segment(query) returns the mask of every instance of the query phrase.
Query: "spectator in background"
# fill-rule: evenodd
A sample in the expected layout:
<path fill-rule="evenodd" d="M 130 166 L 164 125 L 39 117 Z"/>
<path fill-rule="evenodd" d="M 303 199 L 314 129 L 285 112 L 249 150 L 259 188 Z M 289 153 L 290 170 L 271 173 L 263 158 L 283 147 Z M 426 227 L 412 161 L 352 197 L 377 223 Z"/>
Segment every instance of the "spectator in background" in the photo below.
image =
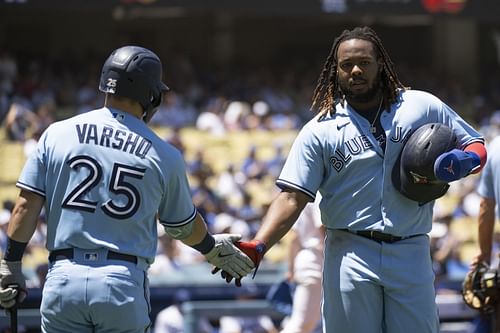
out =
<path fill-rule="evenodd" d="M 81 114 L 92 110 L 98 107 L 100 100 L 100 96 L 96 93 L 95 87 L 98 83 L 94 77 L 89 76 L 80 87 L 79 86 L 76 92 L 76 98 L 75 102 L 77 110 L 76 111 L 77 114 Z"/>
<path fill-rule="evenodd" d="M 158 313 L 155 320 L 154 327 L 154 333 L 181 333 L 185 332 L 184 317 L 182 310 L 182 305 L 183 303 L 191 300 L 190 292 L 186 289 L 178 289 L 173 296 L 172 304 Z M 214 328 L 206 318 L 198 318 L 199 325 L 195 333 L 215 333 Z"/>
<path fill-rule="evenodd" d="M 47 99 L 36 105 L 36 110 L 35 112 L 37 116 L 38 124 L 36 130 L 41 133 L 51 124 L 56 120 L 54 115 L 56 110 L 56 105 L 53 99 Z"/>
<path fill-rule="evenodd" d="M 4 200 L 2 204 L 2 208 L 0 211 L 0 250 L 2 254 L 5 252 L 7 241 L 7 228 L 9 220 L 10 219 L 12 210 L 14 206 L 14 202 L 11 200 Z"/>
<path fill-rule="evenodd" d="M 197 117 L 196 110 L 188 103 L 184 100 L 183 96 L 173 91 L 166 95 L 164 100 L 158 111 L 151 120 L 151 126 L 164 126 L 178 128 L 194 126 Z"/>
<path fill-rule="evenodd" d="M 18 67 L 17 62 L 13 56 L 9 52 L 5 50 L 0 50 L 0 91 L 9 95 L 13 93 L 15 88 L 14 84 L 18 76 Z"/>
<path fill-rule="evenodd" d="M 187 169 L 190 174 L 197 177 L 206 178 L 213 176 L 213 171 L 212 169 L 205 160 L 204 153 L 204 148 L 198 148 L 195 152 L 193 159 L 187 163 Z"/>
<path fill-rule="evenodd" d="M 225 97 L 220 96 L 212 98 L 208 101 L 206 106 L 202 112 L 198 115 L 196 122 L 196 128 L 202 132 L 206 132 L 212 135 L 217 136 L 223 136 L 226 132 L 226 128 L 224 122 L 224 111 L 228 102 Z"/>
<path fill-rule="evenodd" d="M 148 271 L 151 280 L 161 284 L 164 279 L 171 277 L 176 274 L 182 272 L 182 268 L 187 265 L 197 264 L 204 261 L 204 257 L 199 254 L 198 252 L 187 246 L 178 240 L 174 239 L 170 236 L 160 227 L 158 230 L 158 250 L 154 261 L 151 265 Z"/>
<path fill-rule="evenodd" d="M 282 143 L 276 142 L 274 146 L 275 151 L 271 159 L 270 159 L 265 162 L 266 168 L 268 174 L 275 179 L 278 177 L 285 162 L 286 158 L 285 154 L 284 153 L 284 148 Z"/>
<path fill-rule="evenodd" d="M 251 112 L 251 106 L 248 102 L 238 101 L 231 101 L 228 105 L 224 113 L 223 119 L 226 130 L 230 132 L 234 131 L 245 130 L 245 119 Z"/>
<path fill-rule="evenodd" d="M 254 144 L 249 148 L 248 155 L 244 159 L 242 163 L 241 170 L 245 176 L 247 180 L 253 180 L 255 179 L 260 180 L 266 173 L 266 166 L 264 162 L 260 161 L 257 157 L 257 148 Z"/>
<path fill-rule="evenodd" d="M 278 332 L 271 318 L 265 314 L 257 317 L 249 316 L 222 316 L 219 321 L 220 324 L 219 333 L 278 333 Z M 256 286 L 252 284 L 247 284 L 237 289 L 236 299 L 243 302 L 247 300 L 257 299 L 258 295 L 258 290 Z"/>
<path fill-rule="evenodd" d="M 23 142 L 29 137 L 27 136 L 38 130 L 39 122 L 38 116 L 33 112 L 29 103 L 25 100 L 17 99 L 12 103 L 6 116 L 5 124 L 7 136 L 8 139 L 12 141 Z"/>
<path fill-rule="evenodd" d="M 175 127 L 171 128 L 171 132 L 165 139 L 166 141 L 175 147 L 183 154 L 185 153 L 186 148 L 182 140 L 181 132 L 181 128 Z"/>
<path fill-rule="evenodd" d="M 244 180 L 241 173 L 235 173 L 235 168 L 233 163 L 229 163 L 226 169 L 219 173 L 214 190 L 221 198 L 231 204 L 231 202 L 240 202 L 243 197 L 243 192 Z"/>
<path fill-rule="evenodd" d="M 284 326 L 280 333 L 304 333 L 319 332 L 318 330 L 321 326 L 321 286 L 323 266 L 323 248 L 325 233 L 321 220 L 319 205 L 322 196 L 318 194 L 314 202 L 307 205 L 290 231 L 290 250 L 288 260 L 289 263 L 287 277 L 290 282 L 295 284 L 295 288 L 293 296 L 292 311 L 291 315 L 288 319 L 284 321 Z"/>
<path fill-rule="evenodd" d="M 11 54 L 5 50 L 0 49 L 0 125 L 2 124 L 7 113 L 9 108 L 9 97 L 15 93 L 15 82 L 17 78 L 18 73 L 18 69 L 17 62 Z"/>
<path fill-rule="evenodd" d="M 446 293 L 451 289 L 448 284 L 446 261 L 450 254 L 452 247 L 458 244 L 458 242 L 454 236 L 449 231 L 449 225 L 453 217 L 451 214 L 449 214 L 433 221 L 432 228 L 429 234 L 430 240 L 430 251 L 435 279 L 436 293 Z"/>
<path fill-rule="evenodd" d="M 30 134 L 29 138 L 28 138 L 24 141 L 23 146 L 24 157 L 27 158 L 35 151 L 39 140 L 42 133 L 43 132 L 37 129 L 38 130 L 36 130 Z"/>
<path fill-rule="evenodd" d="M 8 199 L 7 199 L 3 201 L 1 210 L 0 211 L 0 219 L 1 221 L 9 219 L 13 208 L 14 208 L 14 203 L 12 200 Z"/>
<path fill-rule="evenodd" d="M 237 218 L 242 220 L 246 222 L 249 226 L 252 231 L 253 236 L 260 225 L 260 221 L 263 213 L 261 208 L 256 206 L 253 202 L 253 198 L 250 193 L 245 190 L 242 191 L 243 196 L 243 200 L 241 206 L 236 210 L 236 214 Z"/>

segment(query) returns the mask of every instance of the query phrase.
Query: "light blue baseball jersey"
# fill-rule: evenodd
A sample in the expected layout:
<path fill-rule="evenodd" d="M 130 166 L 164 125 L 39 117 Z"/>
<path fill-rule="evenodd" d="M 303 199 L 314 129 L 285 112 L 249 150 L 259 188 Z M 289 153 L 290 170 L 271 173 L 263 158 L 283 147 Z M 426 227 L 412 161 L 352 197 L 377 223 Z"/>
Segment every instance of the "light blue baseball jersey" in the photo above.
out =
<path fill-rule="evenodd" d="M 481 172 L 481 176 L 478 187 L 478 192 L 481 196 L 492 199 L 496 199 L 497 213 L 498 218 L 500 218 L 500 148 L 500 136 L 494 139 L 488 146 L 488 151 L 491 152 L 488 156 L 488 159 L 482 171 Z"/>
<path fill-rule="evenodd" d="M 367 119 L 357 113 L 346 103 L 344 107 L 340 102 L 336 106 L 336 113 L 318 120 L 318 116 L 308 122 L 300 131 L 292 146 L 288 157 L 276 184 L 280 187 L 287 187 L 299 190 L 315 199 L 315 193 L 319 190 L 323 197 L 320 205 L 323 224 L 332 229 L 377 230 L 399 236 L 405 236 L 428 233 L 431 229 L 433 202 L 421 206 L 416 202 L 401 195 L 394 187 L 391 178 L 392 169 L 405 143 L 412 131 L 427 123 L 437 122 L 445 124 L 453 129 L 462 147 L 475 142 L 484 142 L 482 136 L 444 103 L 433 95 L 422 91 L 408 90 L 399 92 L 399 101 L 383 112 L 380 121 L 386 135 L 385 152 L 370 131 L 370 124 Z"/>
<path fill-rule="evenodd" d="M 196 209 L 192 201 L 183 158 L 178 150 L 160 138 L 141 120 L 127 113 L 114 109 L 102 108 L 52 124 L 41 136 L 36 151 L 27 161 L 17 183 L 19 187 L 46 197 L 47 229 L 47 247 L 49 251 L 66 248 L 94 249 L 103 247 L 119 252 L 143 257 L 152 263 L 157 247 L 157 213 L 161 223 L 171 226 L 179 226 L 192 222 L 196 214 Z"/>

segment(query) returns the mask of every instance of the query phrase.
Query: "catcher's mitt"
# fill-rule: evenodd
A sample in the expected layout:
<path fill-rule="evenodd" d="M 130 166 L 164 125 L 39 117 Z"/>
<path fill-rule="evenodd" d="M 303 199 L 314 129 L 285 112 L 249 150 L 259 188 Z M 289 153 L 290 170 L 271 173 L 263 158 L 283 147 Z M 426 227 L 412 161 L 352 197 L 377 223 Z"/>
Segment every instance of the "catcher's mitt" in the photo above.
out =
<path fill-rule="evenodd" d="M 462 295 L 465 303 L 473 309 L 486 313 L 490 313 L 494 311 L 499 295 L 499 290 L 497 280 L 498 273 L 496 269 L 490 269 L 488 264 L 484 262 L 478 264 L 476 269 L 467 273 L 462 285 Z"/>

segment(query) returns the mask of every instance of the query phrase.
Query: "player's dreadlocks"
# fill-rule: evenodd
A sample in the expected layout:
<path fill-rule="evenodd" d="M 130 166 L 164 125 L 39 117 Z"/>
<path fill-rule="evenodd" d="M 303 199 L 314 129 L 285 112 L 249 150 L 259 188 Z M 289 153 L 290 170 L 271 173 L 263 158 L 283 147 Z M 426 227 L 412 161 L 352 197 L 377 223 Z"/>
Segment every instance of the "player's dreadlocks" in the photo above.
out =
<path fill-rule="evenodd" d="M 340 36 L 335 40 L 323 68 L 313 95 L 311 110 L 317 109 L 319 113 L 325 114 L 329 112 L 335 113 L 335 104 L 340 101 L 343 101 L 344 97 L 339 87 L 336 73 L 338 64 L 337 53 L 340 42 L 352 39 L 363 39 L 372 42 L 378 54 L 378 58 L 382 59 L 383 67 L 381 75 L 381 85 L 383 90 L 384 100 L 386 104 L 395 102 L 397 97 L 397 89 L 406 89 L 399 80 L 394 68 L 394 65 L 376 33 L 370 27 L 357 27 L 352 30 L 344 30 Z"/>

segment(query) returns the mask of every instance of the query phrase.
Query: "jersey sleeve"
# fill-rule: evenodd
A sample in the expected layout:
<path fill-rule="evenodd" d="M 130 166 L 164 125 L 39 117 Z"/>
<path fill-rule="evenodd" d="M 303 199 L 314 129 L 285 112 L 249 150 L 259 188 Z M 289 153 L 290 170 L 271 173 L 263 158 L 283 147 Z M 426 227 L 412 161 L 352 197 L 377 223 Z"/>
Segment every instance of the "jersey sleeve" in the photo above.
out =
<path fill-rule="evenodd" d="M 193 221 L 197 211 L 193 202 L 192 201 L 191 193 L 187 177 L 185 164 L 179 153 L 179 158 L 170 160 L 168 166 L 169 170 L 168 177 L 166 181 L 166 190 L 161 202 L 158 213 L 160 223 L 170 227 L 180 227 Z"/>
<path fill-rule="evenodd" d="M 460 144 L 460 148 L 464 148 L 466 146 L 476 142 L 479 142 L 484 144 L 484 140 L 483 136 L 446 104 L 443 102 L 441 102 L 441 106 L 439 112 L 442 118 L 442 122 L 448 126 L 453 129 L 458 139 Z"/>
<path fill-rule="evenodd" d="M 488 159 L 484 167 L 481 172 L 479 181 L 477 191 L 482 197 L 489 198 L 495 198 L 495 188 L 494 169 L 494 165 L 496 160 L 494 157 Z M 489 145 L 488 150 L 494 151 L 498 151 L 500 148 L 500 138 L 497 138 Z"/>
<path fill-rule="evenodd" d="M 291 188 L 302 192 L 309 196 L 313 202 L 314 198 L 323 178 L 324 169 L 322 151 L 320 141 L 310 128 L 306 126 L 299 133 L 293 143 L 288 156 L 279 177 L 276 182 L 276 185 L 281 188 Z"/>
<path fill-rule="evenodd" d="M 41 136 L 34 151 L 27 159 L 16 184 L 17 187 L 33 192 L 42 196 L 46 196 L 46 180 L 47 174 L 46 169 L 47 153 L 46 149 L 47 135 L 48 129 Z"/>

